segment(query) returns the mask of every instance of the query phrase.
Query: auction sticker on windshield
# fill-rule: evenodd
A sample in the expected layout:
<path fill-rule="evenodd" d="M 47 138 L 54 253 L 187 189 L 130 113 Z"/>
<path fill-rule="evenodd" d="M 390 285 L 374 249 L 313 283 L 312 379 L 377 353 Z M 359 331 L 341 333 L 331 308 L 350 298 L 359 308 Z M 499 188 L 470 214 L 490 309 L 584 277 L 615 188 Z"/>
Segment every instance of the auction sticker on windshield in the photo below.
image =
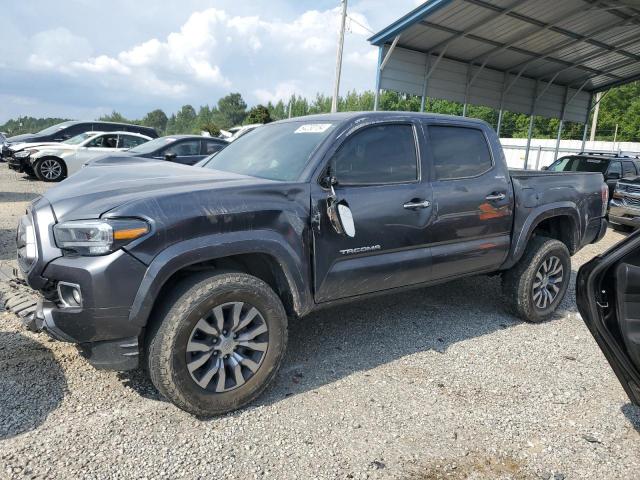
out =
<path fill-rule="evenodd" d="M 301 126 L 293 132 L 297 134 L 300 133 L 322 133 L 329 129 L 333 125 L 329 123 L 323 123 L 321 124 L 306 124 Z"/>

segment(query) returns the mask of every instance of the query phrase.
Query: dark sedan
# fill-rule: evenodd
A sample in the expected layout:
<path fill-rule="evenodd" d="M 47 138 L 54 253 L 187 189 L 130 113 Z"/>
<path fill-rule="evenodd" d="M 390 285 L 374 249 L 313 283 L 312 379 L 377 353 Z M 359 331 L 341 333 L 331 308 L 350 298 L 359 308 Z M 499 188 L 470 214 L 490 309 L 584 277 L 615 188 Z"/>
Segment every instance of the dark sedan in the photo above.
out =
<path fill-rule="evenodd" d="M 217 152 L 221 150 L 228 145 L 227 141 L 222 139 L 192 135 L 172 135 L 158 138 L 135 147 L 122 153 L 122 155 L 146 158 L 162 159 L 187 165 L 193 165 L 207 156 Z"/>

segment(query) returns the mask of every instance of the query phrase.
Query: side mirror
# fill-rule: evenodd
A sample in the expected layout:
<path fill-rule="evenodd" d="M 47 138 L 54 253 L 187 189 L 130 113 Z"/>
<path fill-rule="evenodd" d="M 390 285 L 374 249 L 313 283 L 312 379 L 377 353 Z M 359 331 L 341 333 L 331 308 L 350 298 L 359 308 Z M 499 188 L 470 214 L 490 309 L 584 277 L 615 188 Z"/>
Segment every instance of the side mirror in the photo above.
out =
<path fill-rule="evenodd" d="M 355 227 L 352 213 L 347 203 L 344 199 L 338 199 L 334 189 L 334 185 L 337 184 L 335 177 L 328 177 L 326 180 L 330 187 L 331 192 L 327 199 L 327 215 L 335 231 L 340 235 L 346 235 L 351 238 L 355 237 Z"/>
<path fill-rule="evenodd" d="M 175 153 L 167 153 L 164 155 L 164 159 L 168 161 L 175 161 L 177 158 L 177 154 Z"/>
<path fill-rule="evenodd" d="M 611 172 L 606 175 L 606 179 L 609 180 L 619 180 L 621 177 L 620 173 L 615 172 Z"/>
<path fill-rule="evenodd" d="M 549 167 L 548 166 L 544 166 L 540 169 L 544 171 L 547 170 L 548 170 Z"/>

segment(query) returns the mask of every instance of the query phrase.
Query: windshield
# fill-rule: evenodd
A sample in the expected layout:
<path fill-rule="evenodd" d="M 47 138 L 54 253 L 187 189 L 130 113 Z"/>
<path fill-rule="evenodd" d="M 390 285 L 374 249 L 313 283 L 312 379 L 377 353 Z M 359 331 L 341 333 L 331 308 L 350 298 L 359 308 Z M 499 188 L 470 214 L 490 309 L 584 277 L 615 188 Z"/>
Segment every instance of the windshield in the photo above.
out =
<path fill-rule="evenodd" d="M 565 172 L 599 172 L 604 174 L 609 164 L 609 159 L 574 157 L 565 157 L 557 160 L 550 165 L 548 169 L 550 171 Z"/>
<path fill-rule="evenodd" d="M 61 143 L 72 145 L 77 145 L 83 142 L 89 138 L 94 136 L 97 134 L 94 132 L 86 132 L 81 134 L 80 134 L 62 142 Z"/>
<path fill-rule="evenodd" d="M 336 124 L 328 122 L 319 123 L 303 122 L 288 122 L 262 126 L 242 136 L 222 150 L 202 167 L 274 180 L 285 181 L 296 180 L 304 169 L 313 151 L 328 135 Z"/>
<path fill-rule="evenodd" d="M 38 132 L 39 135 L 47 135 L 55 133 L 64 128 L 71 125 L 75 124 L 77 122 L 69 121 L 67 122 L 60 123 L 44 129 Z"/>
<path fill-rule="evenodd" d="M 174 137 L 160 137 L 137 146 L 128 150 L 128 152 L 139 154 L 146 154 L 151 153 L 159 149 L 172 143 L 178 139 Z"/>

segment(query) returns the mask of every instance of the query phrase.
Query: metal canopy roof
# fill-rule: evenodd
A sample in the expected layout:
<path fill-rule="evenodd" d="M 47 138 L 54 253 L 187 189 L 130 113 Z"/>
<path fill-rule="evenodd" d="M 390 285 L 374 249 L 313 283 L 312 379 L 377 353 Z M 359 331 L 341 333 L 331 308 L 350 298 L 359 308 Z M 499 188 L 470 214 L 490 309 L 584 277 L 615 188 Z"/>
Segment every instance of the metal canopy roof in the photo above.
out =
<path fill-rule="evenodd" d="M 594 92 L 640 79 L 640 0 L 430 0 L 368 39 L 372 44 L 380 47 L 376 94 L 381 89 L 457 101 L 466 104 L 484 105 L 498 109 L 581 122 L 587 121 Z"/>

